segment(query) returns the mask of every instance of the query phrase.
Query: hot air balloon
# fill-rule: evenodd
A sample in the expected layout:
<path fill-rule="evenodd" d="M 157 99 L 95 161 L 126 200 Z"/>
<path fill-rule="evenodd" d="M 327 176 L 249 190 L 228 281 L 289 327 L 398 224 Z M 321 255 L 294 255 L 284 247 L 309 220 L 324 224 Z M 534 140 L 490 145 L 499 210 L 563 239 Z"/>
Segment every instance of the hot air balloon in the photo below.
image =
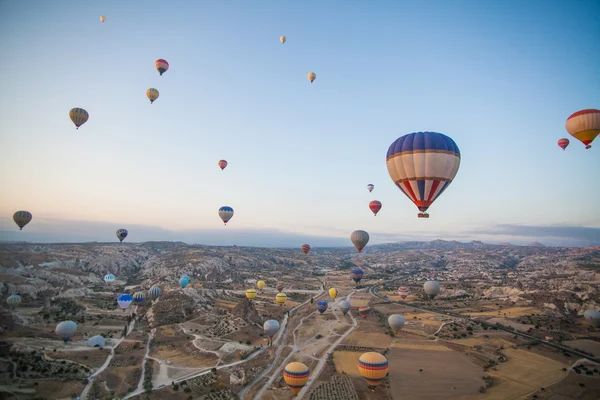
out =
<path fill-rule="evenodd" d="M 359 310 L 359 316 L 360 316 L 365 319 L 366 319 L 371 312 L 371 308 L 368 306 L 360 306 L 358 312 Z"/>
<path fill-rule="evenodd" d="M 347 300 L 343 300 L 339 302 L 338 306 L 345 316 L 347 314 L 351 307 L 351 305 Z"/>
<path fill-rule="evenodd" d="M 587 310 L 584 312 L 584 316 L 585 320 L 589 321 L 592 325 L 596 327 L 600 327 L 600 311 L 594 310 Z"/>
<path fill-rule="evenodd" d="M 160 287 L 154 286 L 150 288 L 149 293 L 150 297 L 154 300 L 158 299 L 162 293 L 162 289 L 161 291 Z"/>
<path fill-rule="evenodd" d="M 269 339 L 269 345 L 273 344 L 272 343 L 272 337 L 276 334 L 280 327 L 280 325 L 278 321 L 274 320 L 267 320 L 264 324 L 263 326 L 265 333 Z"/>
<path fill-rule="evenodd" d="M 287 40 L 285 36 L 281 36 L 280 39 L 280 41 L 283 45 L 286 41 Z"/>
<path fill-rule="evenodd" d="M 248 300 L 251 301 L 255 298 L 257 294 L 255 289 L 251 288 L 252 289 L 247 289 L 245 294 Z"/>
<path fill-rule="evenodd" d="M 380 201 L 374 200 L 369 203 L 369 208 L 373 213 L 375 217 L 382 207 L 382 203 Z"/>
<path fill-rule="evenodd" d="M 182 278 L 183 279 L 187 280 L 189 283 L 191 280 L 190 276 L 186 275 L 183 275 Z"/>
<path fill-rule="evenodd" d="M 105 283 L 110 284 L 114 282 L 116 278 L 115 275 L 108 273 L 110 274 L 105 275 L 104 279 Z"/>
<path fill-rule="evenodd" d="M 328 292 L 330 296 L 334 301 L 337 296 L 337 289 L 333 288 L 330 288 Z"/>
<path fill-rule="evenodd" d="M 88 339 L 87 346 L 90 347 L 99 347 L 101 348 L 105 346 L 106 345 L 104 337 L 99 335 L 97 335 Z"/>
<path fill-rule="evenodd" d="M 59 323 L 56 327 L 55 331 L 58 336 L 66 343 L 75 333 L 77 330 L 77 325 L 75 322 L 68 320 L 70 321 L 64 321 Z"/>
<path fill-rule="evenodd" d="M 230 207 L 228 206 L 224 206 L 219 209 L 218 213 L 220 217 L 223 221 L 225 225 L 226 225 L 228 221 L 232 218 L 234 214 L 234 210 Z"/>
<path fill-rule="evenodd" d="M 409 289 L 406 287 L 399 287 L 398 289 L 398 293 L 401 298 L 401 299 L 405 299 L 408 295 L 409 293 Z"/>
<path fill-rule="evenodd" d="M 133 299 L 135 303 L 143 303 L 145 299 L 145 293 L 143 292 L 137 292 L 133 294 Z"/>
<path fill-rule="evenodd" d="M 368 183 L 367 188 L 369 191 L 370 192 L 372 192 L 374 188 L 374 185 L 373 184 L 369 184 Z"/>
<path fill-rule="evenodd" d="M 157 89 L 153 88 L 149 88 L 146 92 L 146 95 L 152 104 L 159 96 L 159 92 Z"/>
<path fill-rule="evenodd" d="M 366 232 L 362 230 L 355 230 L 351 235 L 350 239 L 357 249 L 359 253 L 363 251 L 362 250 L 367 244 L 369 240 L 369 234 Z"/>
<path fill-rule="evenodd" d="M 307 254 L 310 250 L 311 249 L 310 245 L 306 244 L 303 244 L 301 247 L 302 252 L 305 254 Z"/>
<path fill-rule="evenodd" d="M 286 365 L 283 372 L 283 376 L 286 383 L 292 391 L 294 395 L 298 394 L 308 381 L 310 375 L 310 371 L 308 367 L 304 364 L 300 362 L 293 362 Z"/>
<path fill-rule="evenodd" d="M 357 268 L 351 271 L 351 275 L 350 276 L 353 281 L 358 284 L 361 280 L 364 274 L 364 273 L 362 270 Z"/>
<path fill-rule="evenodd" d="M 70 118 L 75 125 L 77 129 L 82 125 L 87 122 L 88 118 L 89 120 L 89 115 L 87 111 L 81 108 L 74 108 L 70 110 L 69 115 Z"/>
<path fill-rule="evenodd" d="M 14 213 L 13 218 L 14 222 L 19 226 L 20 230 L 29 223 L 32 219 L 32 215 L 30 212 L 26 211 L 18 211 Z"/>
<path fill-rule="evenodd" d="M 425 282 L 423 287 L 426 294 L 432 299 L 439 294 L 440 290 L 441 290 L 440 285 L 437 281 L 429 281 Z"/>
<path fill-rule="evenodd" d="M 444 134 L 433 132 L 418 132 L 402 136 L 392 143 L 387 152 L 386 163 L 389 175 L 398 188 L 420 209 L 419 218 L 428 218 L 427 210 L 432 204 L 448 187 L 456 175 L 460 164 L 460 152 L 458 147 L 452 139 Z"/>
<path fill-rule="evenodd" d="M 317 310 L 322 314 L 326 311 L 328 307 L 328 303 L 325 301 L 321 301 L 317 302 Z"/>
<path fill-rule="evenodd" d="M 20 295 L 16 294 L 13 294 L 7 297 L 6 303 L 14 309 L 16 306 L 22 302 L 22 299 Z"/>
<path fill-rule="evenodd" d="M 189 277 L 187 280 L 185 277 L 181 277 L 179 281 L 180 286 L 182 289 L 186 287 L 189 283 L 190 282 Z"/>
<path fill-rule="evenodd" d="M 377 387 L 388 374 L 388 360 L 382 354 L 375 352 L 368 352 L 361 355 L 358 362 L 358 367 L 359 371 L 370 387 Z"/>
<path fill-rule="evenodd" d="M 169 69 L 169 64 L 166 60 L 162 59 L 157 59 L 155 62 L 155 67 L 161 75 Z"/>
<path fill-rule="evenodd" d="M 125 229 L 119 229 L 116 231 L 116 235 L 117 237 L 120 241 L 121 243 L 128 235 L 128 231 Z"/>
<path fill-rule="evenodd" d="M 583 143 L 587 149 L 591 148 L 591 143 L 600 132 L 600 110 L 594 109 L 587 109 L 576 112 L 567 118 L 566 125 L 566 129 L 568 133 Z"/>
<path fill-rule="evenodd" d="M 563 150 L 564 151 L 568 146 L 570 142 L 569 139 L 565 138 L 562 138 L 558 140 L 558 146 L 562 148 Z"/>
<path fill-rule="evenodd" d="M 117 302 L 120 308 L 124 311 L 126 310 L 128 306 L 132 303 L 133 299 L 131 295 L 127 294 L 122 294 L 118 297 Z"/>
<path fill-rule="evenodd" d="M 278 293 L 276 296 L 276 301 L 281 307 L 287 300 L 287 295 L 284 293 Z"/>
<path fill-rule="evenodd" d="M 260 279 L 257 283 L 257 286 L 259 290 L 262 290 L 265 286 L 265 282 L 261 280 Z"/>
<path fill-rule="evenodd" d="M 227 167 L 228 163 L 226 160 L 219 160 L 218 162 L 218 166 L 223 170 Z"/>
<path fill-rule="evenodd" d="M 316 78 L 316 74 L 313 72 L 312 72 L 308 74 L 308 78 L 311 84 Z"/>
<path fill-rule="evenodd" d="M 277 284 L 276 288 L 278 292 L 280 292 L 284 289 L 284 285 L 280 283 L 277 283 Z"/>
<path fill-rule="evenodd" d="M 104 16 L 100 16 L 100 20 L 103 24 L 106 20 L 106 17 Z"/>
<path fill-rule="evenodd" d="M 404 318 L 400 315 L 396 314 L 393 314 L 388 317 L 388 323 L 389 325 L 392 329 L 395 334 L 397 334 L 399 330 L 403 328 L 405 322 Z"/>

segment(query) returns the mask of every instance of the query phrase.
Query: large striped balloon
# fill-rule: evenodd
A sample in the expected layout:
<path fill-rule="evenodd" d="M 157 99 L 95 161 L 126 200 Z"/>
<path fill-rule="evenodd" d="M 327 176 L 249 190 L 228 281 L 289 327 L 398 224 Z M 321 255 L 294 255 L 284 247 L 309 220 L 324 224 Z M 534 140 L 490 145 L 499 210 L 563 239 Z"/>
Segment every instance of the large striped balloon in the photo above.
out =
<path fill-rule="evenodd" d="M 378 386 L 387 375 L 388 373 L 388 360 L 382 354 L 375 352 L 367 352 L 360 356 L 358 363 L 358 368 L 360 373 L 370 386 Z"/>
<path fill-rule="evenodd" d="M 161 287 L 153 286 L 149 291 L 149 293 L 150 297 L 154 300 L 158 299 L 162 293 L 162 290 L 159 288 Z"/>
<path fill-rule="evenodd" d="M 581 141 L 586 146 L 586 149 L 592 148 L 590 143 L 600 134 L 600 110 L 594 109 L 585 109 L 577 112 L 569 116 L 566 122 L 566 130 L 574 137 Z"/>
<path fill-rule="evenodd" d="M 32 215 L 30 212 L 26 211 L 18 211 L 14 213 L 13 218 L 14 222 L 19 226 L 20 230 L 32 220 Z"/>
<path fill-rule="evenodd" d="M 397 186 L 421 211 L 417 216 L 426 218 L 429 216 L 425 212 L 432 204 L 447 188 L 453 180 L 459 168 L 461 155 L 458 147 L 452 139 L 444 134 L 433 132 L 418 132 L 402 136 L 392 143 L 387 152 L 386 163 L 389 175 Z"/>
<path fill-rule="evenodd" d="M 155 62 L 155 67 L 161 75 L 169 69 L 169 64 L 166 60 L 162 59 L 157 59 Z"/>
<path fill-rule="evenodd" d="M 304 364 L 300 362 L 293 362 L 285 366 L 283 373 L 283 376 L 286 383 L 290 388 L 294 395 L 297 395 L 307 382 L 310 376 L 310 371 L 308 367 Z"/>
<path fill-rule="evenodd" d="M 70 118 L 75 125 L 77 129 L 82 125 L 89 119 L 89 115 L 87 111 L 81 108 L 74 108 L 70 110 L 69 115 Z"/>

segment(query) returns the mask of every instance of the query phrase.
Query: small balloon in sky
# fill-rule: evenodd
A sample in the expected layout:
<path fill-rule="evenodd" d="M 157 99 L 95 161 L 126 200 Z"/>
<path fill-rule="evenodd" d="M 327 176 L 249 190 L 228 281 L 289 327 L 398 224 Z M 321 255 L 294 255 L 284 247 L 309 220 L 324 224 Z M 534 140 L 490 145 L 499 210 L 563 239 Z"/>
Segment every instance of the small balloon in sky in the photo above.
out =
<path fill-rule="evenodd" d="M 310 83 L 314 83 L 313 82 L 316 78 L 316 74 L 313 72 L 312 72 L 308 74 L 308 78 L 310 82 Z"/>
<path fill-rule="evenodd" d="M 100 20 L 103 24 L 106 20 L 106 17 L 104 16 L 100 16 Z"/>
<path fill-rule="evenodd" d="M 280 41 L 282 44 L 286 42 L 286 40 L 287 40 L 285 36 L 281 36 L 280 39 Z"/>

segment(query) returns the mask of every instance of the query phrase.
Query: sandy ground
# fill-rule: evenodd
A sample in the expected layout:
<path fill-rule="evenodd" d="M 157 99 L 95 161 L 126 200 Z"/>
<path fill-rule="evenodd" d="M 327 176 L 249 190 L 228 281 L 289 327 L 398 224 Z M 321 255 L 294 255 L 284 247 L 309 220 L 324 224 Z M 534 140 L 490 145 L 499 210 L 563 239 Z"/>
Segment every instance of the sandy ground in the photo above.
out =
<path fill-rule="evenodd" d="M 570 347 L 580 349 L 584 351 L 588 352 L 596 356 L 600 356 L 600 343 L 592 340 L 586 339 L 578 339 L 576 340 L 566 341 L 562 343 Z"/>
<path fill-rule="evenodd" d="M 463 312 L 460 314 L 468 314 L 472 317 L 481 316 L 496 316 L 505 314 L 509 317 L 514 317 L 512 318 L 524 316 L 532 314 L 538 314 L 542 312 L 538 309 L 533 307 L 514 307 L 512 308 L 508 308 L 499 310 L 501 314 L 498 314 L 498 310 L 492 310 L 484 312 Z"/>
<path fill-rule="evenodd" d="M 428 340 L 404 340 L 402 341 L 396 341 L 390 345 L 391 348 L 406 349 L 418 350 L 439 351 L 452 351 L 452 350 L 440 343 Z"/>
<path fill-rule="evenodd" d="M 391 343 L 391 339 L 389 335 L 382 333 L 377 332 L 373 332 L 366 334 L 366 331 L 361 327 L 350 334 L 346 339 L 342 341 L 341 345 L 354 346 L 359 346 L 372 347 L 383 348 L 387 347 Z"/>
<path fill-rule="evenodd" d="M 360 376 L 357 364 L 359 357 L 363 354 L 360 352 L 336 351 L 334 353 L 334 361 L 335 367 L 337 372 L 341 374 L 343 372 L 349 375 L 354 376 Z"/>
<path fill-rule="evenodd" d="M 527 324 L 523 324 L 504 318 L 492 318 L 487 321 L 487 322 L 492 324 L 499 323 L 505 326 L 509 326 L 514 328 L 521 332 L 527 332 L 529 328 L 534 328 L 534 326 L 532 325 Z"/>

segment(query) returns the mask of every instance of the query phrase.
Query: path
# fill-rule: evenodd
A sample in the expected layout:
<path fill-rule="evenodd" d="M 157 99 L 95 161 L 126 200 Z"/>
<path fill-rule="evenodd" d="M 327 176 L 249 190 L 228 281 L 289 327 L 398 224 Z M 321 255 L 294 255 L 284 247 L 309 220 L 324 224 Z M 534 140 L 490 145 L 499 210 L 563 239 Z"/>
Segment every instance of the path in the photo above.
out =
<path fill-rule="evenodd" d="M 155 328 L 151 330 L 150 334 L 148 334 L 148 337 L 146 347 L 146 352 L 143 360 L 142 361 L 142 370 L 140 379 L 137 388 L 137 390 L 143 390 L 143 384 L 145 376 L 145 365 L 147 360 L 149 356 L 150 344 L 152 339 L 153 339 L 156 328 Z"/>

